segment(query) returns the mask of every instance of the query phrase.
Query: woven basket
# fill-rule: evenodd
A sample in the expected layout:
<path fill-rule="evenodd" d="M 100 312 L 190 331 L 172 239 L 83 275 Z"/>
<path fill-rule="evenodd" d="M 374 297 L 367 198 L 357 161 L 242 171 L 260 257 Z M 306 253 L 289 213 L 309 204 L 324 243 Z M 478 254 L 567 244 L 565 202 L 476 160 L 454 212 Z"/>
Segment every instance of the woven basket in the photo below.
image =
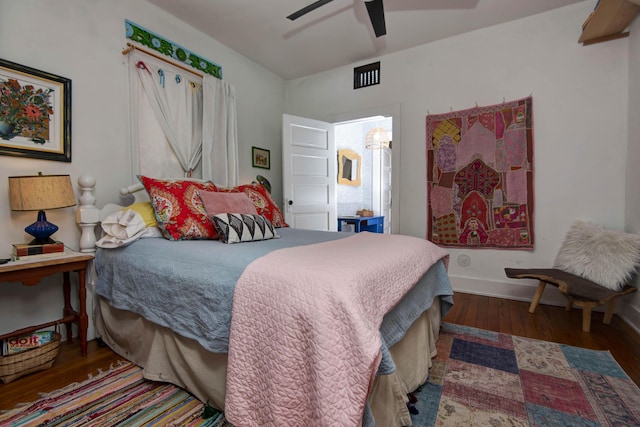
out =
<path fill-rule="evenodd" d="M 372 210 L 364 209 L 363 210 L 357 211 L 357 214 L 362 217 L 372 217 L 374 212 Z"/>
<path fill-rule="evenodd" d="M 58 354 L 61 336 L 56 330 L 53 334 L 52 341 L 41 346 L 32 349 L 6 356 L 0 357 L 0 381 L 6 384 L 24 375 L 49 368 L 53 365 Z"/>

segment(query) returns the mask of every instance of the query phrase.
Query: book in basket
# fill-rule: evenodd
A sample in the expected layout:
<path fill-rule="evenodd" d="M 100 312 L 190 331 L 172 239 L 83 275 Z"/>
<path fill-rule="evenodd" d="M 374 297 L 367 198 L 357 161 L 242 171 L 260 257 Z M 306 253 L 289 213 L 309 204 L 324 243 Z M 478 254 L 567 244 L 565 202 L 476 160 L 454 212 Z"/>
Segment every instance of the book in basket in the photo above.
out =
<path fill-rule="evenodd" d="M 41 346 L 52 341 L 54 332 L 52 331 L 40 331 L 25 335 L 6 338 L 2 344 L 2 354 L 4 356 L 17 353 Z"/>

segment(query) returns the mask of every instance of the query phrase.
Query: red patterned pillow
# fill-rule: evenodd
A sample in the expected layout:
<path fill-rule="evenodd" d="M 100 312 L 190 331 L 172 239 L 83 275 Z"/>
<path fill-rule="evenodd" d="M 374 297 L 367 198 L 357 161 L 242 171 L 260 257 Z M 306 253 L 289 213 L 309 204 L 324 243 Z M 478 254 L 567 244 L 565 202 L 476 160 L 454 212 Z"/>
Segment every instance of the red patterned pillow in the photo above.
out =
<path fill-rule="evenodd" d="M 268 192 L 262 184 L 254 183 L 250 184 L 246 184 L 230 188 L 218 188 L 217 191 L 234 193 L 243 192 L 252 200 L 258 214 L 266 217 L 272 224 L 275 228 L 288 227 L 284 219 L 284 216 L 281 211 Z"/>
<path fill-rule="evenodd" d="M 160 228 L 164 237 L 169 240 L 188 240 L 217 239 L 218 235 L 207 215 L 197 190 L 216 191 L 217 187 L 213 183 L 200 181 L 155 179 L 139 175 L 138 178 L 148 193 Z"/>

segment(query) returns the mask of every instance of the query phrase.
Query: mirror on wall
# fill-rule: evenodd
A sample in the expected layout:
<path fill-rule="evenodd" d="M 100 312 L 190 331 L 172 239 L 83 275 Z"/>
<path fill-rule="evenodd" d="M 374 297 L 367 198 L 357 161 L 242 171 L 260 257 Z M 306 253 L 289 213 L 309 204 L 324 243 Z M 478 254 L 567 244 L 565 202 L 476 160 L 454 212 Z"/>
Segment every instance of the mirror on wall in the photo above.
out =
<path fill-rule="evenodd" d="M 354 151 L 347 149 L 338 150 L 338 184 L 344 185 L 359 186 L 361 185 L 361 156 Z"/>

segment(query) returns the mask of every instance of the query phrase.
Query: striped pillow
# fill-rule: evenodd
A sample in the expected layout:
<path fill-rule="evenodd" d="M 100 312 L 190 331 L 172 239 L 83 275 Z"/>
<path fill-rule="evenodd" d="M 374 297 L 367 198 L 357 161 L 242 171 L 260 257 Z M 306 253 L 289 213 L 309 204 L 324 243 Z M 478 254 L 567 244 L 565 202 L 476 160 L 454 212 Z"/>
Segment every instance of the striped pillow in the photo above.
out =
<path fill-rule="evenodd" d="M 271 222 L 263 215 L 228 213 L 217 214 L 211 217 L 213 223 L 220 237 L 221 242 L 230 244 L 234 243 L 265 240 L 281 237 L 276 232 Z"/>

